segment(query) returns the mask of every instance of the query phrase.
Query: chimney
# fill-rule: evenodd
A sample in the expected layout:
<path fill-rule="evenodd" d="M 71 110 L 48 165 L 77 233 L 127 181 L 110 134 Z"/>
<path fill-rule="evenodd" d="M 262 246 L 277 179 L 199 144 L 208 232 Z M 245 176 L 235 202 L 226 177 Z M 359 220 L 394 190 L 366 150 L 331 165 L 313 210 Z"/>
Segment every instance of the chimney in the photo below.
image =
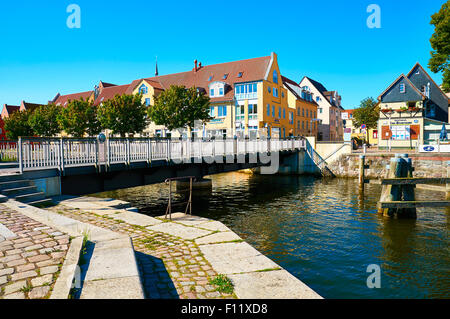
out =
<path fill-rule="evenodd" d="M 203 63 L 199 62 L 199 66 L 198 69 L 201 69 L 202 68 L 202 64 Z"/>
<path fill-rule="evenodd" d="M 198 63 L 197 58 L 194 62 L 195 66 L 194 68 L 194 72 L 197 72 L 198 68 L 197 63 Z"/>

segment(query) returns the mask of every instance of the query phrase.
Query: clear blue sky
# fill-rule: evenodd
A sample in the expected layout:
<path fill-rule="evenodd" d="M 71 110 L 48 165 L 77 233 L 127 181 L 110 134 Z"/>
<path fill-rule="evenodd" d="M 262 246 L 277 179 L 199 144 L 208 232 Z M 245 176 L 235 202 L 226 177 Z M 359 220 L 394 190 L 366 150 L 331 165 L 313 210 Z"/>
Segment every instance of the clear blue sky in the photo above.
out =
<path fill-rule="evenodd" d="M 273 51 L 278 54 L 281 73 L 297 81 L 306 75 L 321 82 L 330 90 L 338 90 L 342 96 L 344 109 L 354 108 L 367 96 L 377 97 L 396 77 L 409 71 L 417 61 L 426 68 L 431 50 L 429 40 L 434 28 L 429 24 L 431 15 L 439 10 L 445 0 L 414 0 L 282 1 L 161 1 L 143 0 L 109 1 L 62 0 L 0 1 L 0 105 L 7 104 L 17 105 L 23 100 L 44 104 L 58 93 L 65 94 L 90 90 L 100 80 L 117 84 L 126 84 L 135 79 L 154 75 L 155 56 L 157 56 L 160 75 L 191 70 L 196 58 L 205 65 L 269 55 Z M 381 8 L 382 29 L 368 29 L 366 6 L 376 2 Z M 68 4 L 77 3 L 81 8 L 81 29 L 69 29 L 66 25 Z M 442 84 L 441 75 L 431 74 L 437 83 Z"/>

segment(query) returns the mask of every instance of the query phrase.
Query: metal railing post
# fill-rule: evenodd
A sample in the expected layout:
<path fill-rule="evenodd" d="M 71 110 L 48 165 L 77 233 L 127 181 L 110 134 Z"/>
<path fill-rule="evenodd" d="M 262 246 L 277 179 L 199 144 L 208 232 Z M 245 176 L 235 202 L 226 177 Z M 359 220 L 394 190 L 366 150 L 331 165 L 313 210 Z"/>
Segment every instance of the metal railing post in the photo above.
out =
<path fill-rule="evenodd" d="M 150 164 L 152 160 L 151 142 L 151 141 L 150 137 L 149 139 L 148 137 L 147 148 L 147 162 Z"/>
<path fill-rule="evenodd" d="M 18 139 L 18 153 L 19 169 L 21 175 L 23 172 L 23 164 L 22 143 L 22 139 L 20 136 Z"/>
<path fill-rule="evenodd" d="M 106 144 L 106 166 L 108 171 L 110 167 L 110 155 L 111 157 L 110 150 L 110 140 L 108 137 Z"/>
<path fill-rule="evenodd" d="M 60 144 L 59 142 L 60 150 L 60 170 L 63 174 L 64 170 L 64 142 L 63 138 L 60 138 Z"/>
<path fill-rule="evenodd" d="M 128 138 L 126 140 L 126 162 L 127 166 L 130 166 L 130 142 Z"/>
<path fill-rule="evenodd" d="M 170 152 L 171 154 L 171 141 L 169 138 L 167 141 L 167 161 L 170 161 L 171 157 L 170 154 L 171 156 Z"/>

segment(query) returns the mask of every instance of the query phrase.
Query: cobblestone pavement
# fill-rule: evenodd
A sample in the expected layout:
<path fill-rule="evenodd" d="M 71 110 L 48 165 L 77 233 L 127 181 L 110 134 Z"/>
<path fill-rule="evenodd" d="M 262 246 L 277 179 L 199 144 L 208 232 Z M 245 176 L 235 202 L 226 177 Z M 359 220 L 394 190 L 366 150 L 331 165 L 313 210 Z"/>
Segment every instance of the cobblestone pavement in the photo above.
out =
<path fill-rule="evenodd" d="M 0 299 L 33 299 L 48 298 L 50 295 L 61 268 L 67 252 L 70 240 L 69 236 L 27 217 L 0 204 L 0 223 L 16 235 L 15 237 L 0 238 Z"/>
<path fill-rule="evenodd" d="M 227 299 L 236 298 L 235 294 L 228 294 L 217 291 L 215 286 L 209 284 L 209 279 L 214 278 L 217 274 L 201 253 L 199 248 L 193 241 L 183 239 L 159 232 L 149 230 L 144 227 L 132 225 L 105 215 L 103 216 L 59 204 L 47 209 L 57 213 L 83 222 L 88 223 L 130 236 L 133 242 L 145 292 L 147 298 L 158 299 L 171 299 L 175 298 L 186 299 Z"/>

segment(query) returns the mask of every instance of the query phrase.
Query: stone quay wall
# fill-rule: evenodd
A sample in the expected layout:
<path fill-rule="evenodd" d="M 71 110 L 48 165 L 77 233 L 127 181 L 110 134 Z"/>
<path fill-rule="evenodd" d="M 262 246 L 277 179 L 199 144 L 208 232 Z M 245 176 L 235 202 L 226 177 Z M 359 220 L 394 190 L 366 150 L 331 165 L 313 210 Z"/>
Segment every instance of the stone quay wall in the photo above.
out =
<path fill-rule="evenodd" d="M 447 167 L 450 160 L 450 154 L 419 154 L 415 153 L 408 156 L 412 159 L 412 164 L 414 168 L 413 177 L 432 177 L 436 178 L 447 177 Z M 338 177 L 358 178 L 359 174 L 359 156 L 362 154 L 347 154 L 340 156 L 340 158 L 329 165 L 329 169 Z M 387 165 L 389 165 L 390 159 L 395 156 L 395 154 L 389 153 L 378 153 L 374 154 L 365 154 L 366 158 L 365 163 L 370 167 L 365 170 L 365 177 L 371 179 L 376 179 L 385 178 L 387 171 Z"/>

